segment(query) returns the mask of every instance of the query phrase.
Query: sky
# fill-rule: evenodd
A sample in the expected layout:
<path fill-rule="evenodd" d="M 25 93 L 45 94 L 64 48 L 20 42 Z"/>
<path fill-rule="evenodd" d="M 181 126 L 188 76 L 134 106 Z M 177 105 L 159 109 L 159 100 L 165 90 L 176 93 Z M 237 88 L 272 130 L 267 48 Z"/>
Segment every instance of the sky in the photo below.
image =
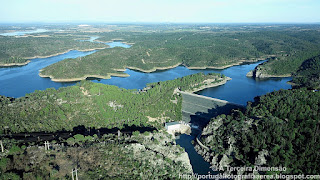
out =
<path fill-rule="evenodd" d="M 132 22 L 156 22 L 189 23 L 266 23 L 309 23 L 320 22 L 320 0 L 6 0 L 1 2 L 0 11 L 0 22 L 5 23 L 38 22 Z"/>

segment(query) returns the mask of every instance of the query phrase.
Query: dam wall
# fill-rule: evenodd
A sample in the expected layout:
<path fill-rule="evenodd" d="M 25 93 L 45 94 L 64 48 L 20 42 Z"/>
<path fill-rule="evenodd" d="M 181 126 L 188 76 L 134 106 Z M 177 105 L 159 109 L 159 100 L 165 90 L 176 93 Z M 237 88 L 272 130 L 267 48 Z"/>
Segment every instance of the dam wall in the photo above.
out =
<path fill-rule="evenodd" d="M 232 108 L 233 109 L 244 109 L 245 107 L 241 105 L 218 99 L 204 96 L 182 91 L 180 91 L 183 100 L 182 103 L 182 121 L 202 126 L 207 124 L 210 120 L 212 118 L 221 114 L 229 114 Z"/>

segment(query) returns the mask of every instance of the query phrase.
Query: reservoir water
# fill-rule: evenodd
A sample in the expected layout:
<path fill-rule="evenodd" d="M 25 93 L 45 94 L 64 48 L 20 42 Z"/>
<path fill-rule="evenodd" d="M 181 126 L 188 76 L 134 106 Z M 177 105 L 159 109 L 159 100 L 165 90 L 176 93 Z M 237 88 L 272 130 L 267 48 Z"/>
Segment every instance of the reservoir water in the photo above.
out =
<path fill-rule="evenodd" d="M 123 88 L 132 89 L 141 89 L 145 87 L 147 83 L 169 80 L 200 72 L 208 73 L 212 72 L 221 73 L 233 79 L 222 86 L 211 88 L 198 92 L 198 94 L 217 98 L 240 104 L 245 105 L 247 101 L 252 101 L 254 97 L 265 94 L 272 91 L 282 89 L 288 89 L 292 87 L 286 83 L 292 78 L 273 78 L 261 81 L 246 77 L 246 73 L 262 62 L 258 62 L 250 64 L 246 64 L 235 66 L 222 70 L 190 70 L 183 66 L 179 66 L 175 68 L 151 73 L 144 73 L 128 69 L 124 72 L 130 75 L 130 77 L 113 77 L 110 79 L 97 79 L 91 80 L 94 82 L 113 85 Z M 40 69 L 67 58 L 75 58 L 88 55 L 94 53 L 95 51 L 84 52 L 78 51 L 69 51 L 67 53 L 53 57 L 33 59 L 28 65 L 19 67 L 12 67 L 0 68 L 0 95 L 14 97 L 21 97 L 36 90 L 44 90 L 47 88 L 57 88 L 74 85 L 77 82 L 65 83 L 52 82 L 49 78 L 42 78 L 38 75 Z M 196 152 L 191 142 L 196 135 L 192 134 L 191 136 L 185 135 L 180 135 L 176 141 L 180 146 L 184 147 L 189 155 L 191 163 L 193 167 L 194 173 L 202 174 L 206 174 L 209 172 L 215 173 L 209 168 L 210 164 L 204 161 L 202 157 L 198 154 Z M 107 43 L 110 47 L 110 48 L 118 46 L 128 48 L 131 46 L 118 42 Z M 97 38 L 93 37 L 88 41 L 93 41 Z"/>
<path fill-rule="evenodd" d="M 265 94 L 272 91 L 282 89 L 288 89 L 292 87 L 286 82 L 292 79 L 290 78 L 272 78 L 264 80 L 254 80 L 256 79 L 246 77 L 246 73 L 253 69 L 262 62 L 255 62 L 257 63 L 245 64 L 221 70 L 190 70 L 183 66 L 179 66 L 173 69 L 157 71 L 152 73 L 144 73 L 128 69 L 124 72 L 130 75 L 130 77 L 113 77 L 110 79 L 96 79 L 91 81 L 99 83 L 114 85 L 122 88 L 131 89 L 142 89 L 149 83 L 169 80 L 200 72 L 208 73 L 212 72 L 221 73 L 233 79 L 229 81 L 224 85 L 218 87 L 206 89 L 202 91 L 198 92 L 198 94 L 217 98 L 244 105 L 246 105 L 247 101 L 252 101 L 254 97 Z M 42 58 L 32 59 L 28 65 L 19 67 L 10 67 L 0 68 L 0 95 L 15 97 L 21 97 L 28 93 L 32 93 L 36 90 L 44 90 L 52 87 L 56 88 L 74 85 L 76 82 L 66 83 L 59 83 L 51 81 L 49 78 L 43 78 L 39 77 L 39 70 L 52 64 L 67 58 L 75 58 L 88 55 L 94 53 L 95 51 L 84 52 L 78 51 L 70 51 L 64 54 L 47 58 Z M 112 42 L 107 44 L 112 48 L 115 47 L 121 47 L 128 48 L 131 46 L 120 42 Z M 87 41 L 94 42 L 98 37 L 92 37 Z"/>
<path fill-rule="evenodd" d="M 17 31 L 5 33 L 0 34 L 0 35 L 5 36 L 22 36 L 28 34 L 41 33 L 49 31 L 45 29 L 35 29 L 37 30 L 25 31 Z"/>
<path fill-rule="evenodd" d="M 26 94 L 34 92 L 36 90 L 44 90 L 52 87 L 57 89 L 61 87 L 70 86 L 76 84 L 76 82 L 59 83 L 51 81 L 49 78 L 41 78 L 39 75 L 39 71 L 44 68 L 50 65 L 65 59 L 70 58 L 76 58 L 86 56 L 97 51 L 89 51 L 85 52 L 73 50 L 63 54 L 51 57 L 45 58 L 40 58 L 32 59 L 30 63 L 24 66 L 6 67 L 0 67 L 0 95 L 12 97 L 16 97 L 14 98 L 25 96 Z M 131 46 L 118 42 L 105 43 L 112 47 L 116 47 L 118 46 L 127 48 Z"/>
<path fill-rule="evenodd" d="M 52 87 L 57 89 L 58 88 L 73 85 L 76 83 L 57 83 L 52 81 L 48 78 L 41 78 L 39 75 L 39 70 L 52 64 L 67 58 L 75 58 L 88 55 L 94 53 L 95 51 L 86 52 L 74 51 L 70 51 L 64 54 L 52 57 L 46 58 L 40 58 L 34 59 L 28 64 L 24 66 L 16 67 L 12 67 L 0 68 L 0 95 L 8 96 L 13 97 L 18 97 L 25 96 L 25 94 L 34 92 L 36 90 L 44 90 Z"/>
<path fill-rule="evenodd" d="M 229 81 L 224 85 L 217 87 L 211 88 L 198 92 L 198 94 L 221 99 L 239 104 L 246 105 L 247 101 L 251 101 L 254 97 L 265 94 L 272 91 L 282 89 L 288 89 L 292 87 L 286 82 L 292 79 L 290 78 L 273 78 L 261 81 L 246 77 L 246 73 L 253 69 L 256 66 L 262 62 L 257 62 L 255 63 L 231 67 L 223 70 L 190 70 L 183 66 L 179 66 L 175 68 L 163 71 L 158 71 L 151 73 L 144 73 L 128 69 L 124 72 L 131 76 L 125 78 L 119 77 L 113 77 L 110 79 L 92 80 L 95 82 L 106 84 L 115 85 L 122 88 L 131 89 L 140 89 L 145 88 L 146 84 L 154 82 L 170 80 L 181 77 L 193 74 L 200 72 L 207 73 L 215 72 L 216 73 L 221 73 L 233 79 Z"/>

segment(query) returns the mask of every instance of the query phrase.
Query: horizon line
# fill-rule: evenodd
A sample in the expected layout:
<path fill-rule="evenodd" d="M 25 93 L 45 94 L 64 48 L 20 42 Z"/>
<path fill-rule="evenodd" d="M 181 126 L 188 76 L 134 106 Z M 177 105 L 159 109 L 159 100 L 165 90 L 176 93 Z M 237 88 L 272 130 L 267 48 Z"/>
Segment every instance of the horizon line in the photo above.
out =
<path fill-rule="evenodd" d="M 80 21 L 20 21 L 12 22 L 4 21 L 0 21 L 0 24 L 98 24 L 96 23 L 103 24 L 320 24 L 320 22 L 284 22 L 286 21 L 280 22 L 270 22 L 272 21 L 264 22 L 181 22 L 173 22 L 167 21 L 169 22 L 161 21 L 157 22 L 147 21 L 84 21 L 78 20 Z"/>

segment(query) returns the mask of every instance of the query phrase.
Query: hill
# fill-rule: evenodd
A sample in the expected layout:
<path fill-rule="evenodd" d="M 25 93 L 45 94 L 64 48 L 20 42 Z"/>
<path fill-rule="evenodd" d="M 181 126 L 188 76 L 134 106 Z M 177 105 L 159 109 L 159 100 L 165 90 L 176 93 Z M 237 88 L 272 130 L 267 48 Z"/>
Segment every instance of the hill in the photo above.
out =
<path fill-rule="evenodd" d="M 259 67 L 265 75 L 269 77 L 280 76 L 289 76 L 297 70 L 304 60 L 319 54 L 320 41 L 319 39 L 320 35 L 319 31 L 313 30 L 299 30 L 301 31 L 281 29 L 283 30 L 271 31 L 259 30 L 255 31 L 215 32 L 210 31 L 196 32 L 183 31 L 179 32 L 131 32 L 118 32 L 100 33 L 98 41 L 108 42 L 109 41 L 118 40 L 132 44 L 132 47 L 127 49 L 121 48 L 105 49 L 85 57 L 81 60 L 67 59 L 47 67 L 41 71 L 41 76 L 46 77 L 50 77 L 55 81 L 72 81 L 72 79 L 83 79 L 89 75 L 99 77 L 108 78 L 112 75 L 119 76 L 127 76 L 123 72 L 126 68 L 133 69 L 145 72 L 151 72 L 157 69 L 163 69 L 172 68 L 179 65 L 183 65 L 191 69 L 201 69 L 208 68 L 221 69 L 246 62 L 252 62 L 272 57 L 275 57 Z"/>
<path fill-rule="evenodd" d="M 219 170 L 219 166 L 227 171 L 227 167 L 252 167 L 256 166 L 263 167 L 285 167 L 286 171 L 273 170 L 263 171 L 261 173 L 273 174 L 277 173 L 286 174 L 317 174 L 320 170 L 318 165 L 320 162 L 318 150 L 320 147 L 318 142 L 320 138 L 319 134 L 320 118 L 320 92 L 315 92 L 305 89 L 296 89 L 292 90 L 280 90 L 263 96 L 257 97 L 253 103 L 248 103 L 246 112 L 235 111 L 232 115 L 227 116 L 223 115 L 212 119 L 202 133 L 201 138 L 202 143 L 211 149 L 207 151 L 199 146 L 196 147 L 201 154 L 215 167 Z M 241 173 L 250 173 L 250 170 L 245 170 Z M 228 171 L 228 173 L 237 173 Z"/>
<path fill-rule="evenodd" d="M 317 89 L 319 89 L 320 85 L 320 56 L 315 56 L 303 62 L 301 66 L 299 67 L 298 71 L 294 74 L 292 82 L 299 86 Z"/>
<path fill-rule="evenodd" d="M 151 126 L 162 128 L 164 122 L 181 120 L 181 96 L 174 94 L 174 90 L 179 87 L 182 90 L 196 89 L 203 86 L 209 85 L 207 79 L 210 79 L 211 84 L 220 83 L 228 77 L 217 74 L 207 74 L 200 73 L 173 80 L 149 84 L 144 90 L 128 90 L 110 85 L 106 85 L 89 81 L 83 81 L 74 86 L 64 87 L 57 90 L 51 88 L 44 91 L 36 91 L 23 97 L 15 99 L 1 96 L 0 101 L 0 129 L 2 133 L 7 132 L 17 133 L 18 132 L 41 132 L 39 131 L 53 132 L 61 130 L 71 130 L 75 127 L 80 126 L 100 128 L 112 128 L 117 127 L 121 129 L 126 125 L 131 126 L 133 125 L 141 127 Z"/>
<path fill-rule="evenodd" d="M 0 36 L 0 66 L 24 65 L 28 63 L 28 60 L 39 57 L 47 57 L 65 53 L 70 50 L 75 50 L 86 51 L 96 49 L 100 49 L 107 48 L 107 45 L 75 40 L 81 38 L 85 38 L 82 36 L 71 36 L 48 34 L 50 35 L 36 36 L 17 37 L 5 36 Z"/>

